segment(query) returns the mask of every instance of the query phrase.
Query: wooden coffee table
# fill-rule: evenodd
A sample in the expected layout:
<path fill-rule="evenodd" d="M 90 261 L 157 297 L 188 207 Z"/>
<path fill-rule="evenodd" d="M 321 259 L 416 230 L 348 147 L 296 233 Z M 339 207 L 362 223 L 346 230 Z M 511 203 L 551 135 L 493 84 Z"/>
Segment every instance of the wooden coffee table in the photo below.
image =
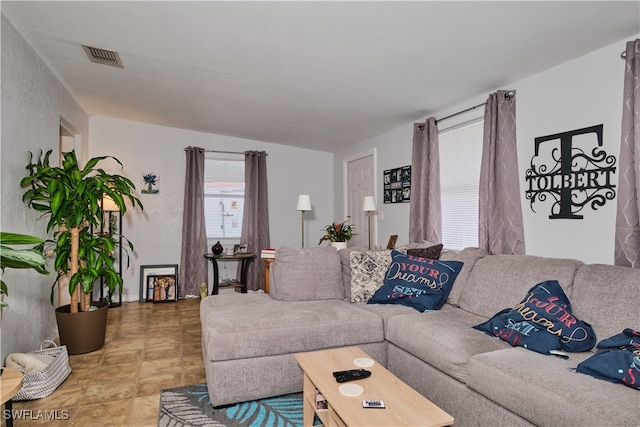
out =
<path fill-rule="evenodd" d="M 304 372 L 303 407 L 304 426 L 312 426 L 315 413 L 326 426 L 446 426 L 454 424 L 454 418 L 414 390 L 378 363 L 366 368 L 373 374 L 367 378 L 346 383 L 360 385 L 364 390 L 362 394 L 356 397 L 346 397 L 338 391 L 341 384 L 337 383 L 332 373 L 339 370 L 362 369 L 353 362 L 357 359 L 372 359 L 358 347 L 348 347 L 295 354 L 295 358 Z M 382 409 L 363 408 L 362 404 L 363 400 L 383 400 L 386 407 Z M 316 410 L 316 388 L 327 401 L 327 410 Z"/>
<path fill-rule="evenodd" d="M 6 420 L 6 426 L 9 427 L 13 426 L 12 398 L 22 389 L 23 383 L 23 376 L 21 372 L 12 368 L 3 368 L 0 377 L 0 403 L 5 405 L 5 410 L 2 418 Z"/>

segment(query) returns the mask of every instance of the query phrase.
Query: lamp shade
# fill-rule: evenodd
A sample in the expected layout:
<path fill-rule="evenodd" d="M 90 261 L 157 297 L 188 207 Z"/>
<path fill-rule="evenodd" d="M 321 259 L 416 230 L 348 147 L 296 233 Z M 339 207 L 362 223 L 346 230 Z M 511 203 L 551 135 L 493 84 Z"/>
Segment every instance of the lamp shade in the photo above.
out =
<path fill-rule="evenodd" d="M 311 207 L 310 196 L 308 195 L 299 195 L 298 198 L 297 206 L 296 210 L 301 211 L 312 211 Z"/>
<path fill-rule="evenodd" d="M 373 196 L 365 196 L 364 199 L 363 207 L 363 211 L 368 212 L 376 211 L 376 206 L 375 201 Z"/>
<path fill-rule="evenodd" d="M 111 197 L 105 194 L 104 193 L 102 200 L 102 207 L 103 211 L 119 211 L 119 207 L 117 205 Z"/>

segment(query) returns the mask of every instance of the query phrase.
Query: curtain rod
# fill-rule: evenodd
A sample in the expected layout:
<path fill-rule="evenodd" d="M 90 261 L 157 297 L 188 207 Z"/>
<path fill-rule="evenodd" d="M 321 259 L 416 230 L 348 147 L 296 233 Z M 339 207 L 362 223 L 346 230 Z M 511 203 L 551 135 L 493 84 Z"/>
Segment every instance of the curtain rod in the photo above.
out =
<path fill-rule="evenodd" d="M 228 151 L 213 150 L 209 150 L 203 149 L 204 152 L 215 153 L 230 154 L 234 154 L 245 155 L 246 153 L 247 152 Z M 185 150 L 186 151 L 189 147 L 185 147 L 184 151 Z M 268 153 L 265 153 L 266 156 L 268 156 Z"/>
<path fill-rule="evenodd" d="M 436 119 L 436 124 L 444 120 L 460 115 L 473 110 L 482 106 L 486 105 L 486 102 L 479 104 L 468 108 L 463 110 L 449 115 L 440 119 Z M 425 124 L 420 124 L 418 127 L 419 130 L 423 132 Z"/>
<path fill-rule="evenodd" d="M 465 113 L 486 105 L 486 102 L 483 102 L 483 103 L 473 106 L 458 112 L 451 114 L 440 119 L 436 119 L 436 123 L 446 120 L 451 118 Z"/>
<path fill-rule="evenodd" d="M 465 113 L 486 105 L 486 102 L 483 102 L 483 103 L 476 105 L 455 113 L 453 113 L 440 119 L 436 119 L 436 123 L 446 120 L 451 118 Z M 515 96 L 515 92 L 513 91 L 509 91 L 504 94 L 505 99 L 508 100 Z M 419 125 L 418 129 L 420 130 L 424 130 L 424 125 L 422 124 L 423 125 Z"/>
<path fill-rule="evenodd" d="M 240 154 L 244 155 L 246 153 L 244 152 L 227 151 L 213 150 L 206 150 L 206 149 L 203 151 L 213 153 L 231 154 Z"/>

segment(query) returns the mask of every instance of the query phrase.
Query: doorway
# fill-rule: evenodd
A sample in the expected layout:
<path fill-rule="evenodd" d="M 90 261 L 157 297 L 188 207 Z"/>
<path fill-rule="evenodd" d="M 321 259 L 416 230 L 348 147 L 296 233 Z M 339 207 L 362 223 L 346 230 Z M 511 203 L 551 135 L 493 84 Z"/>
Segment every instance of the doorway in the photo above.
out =
<path fill-rule="evenodd" d="M 81 146 L 81 136 L 77 130 L 66 120 L 62 117 L 60 117 L 59 136 L 59 152 L 60 164 L 62 161 L 62 153 L 69 152 L 75 150 L 79 163 L 82 159 Z"/>
<path fill-rule="evenodd" d="M 350 242 L 349 246 L 365 248 L 369 248 L 369 231 L 367 214 L 363 210 L 364 196 L 373 196 L 377 203 L 377 196 L 375 176 L 376 176 L 376 149 L 372 150 L 349 157 L 344 160 L 344 197 L 345 217 L 355 228 L 357 235 Z M 376 215 L 371 216 L 371 248 L 373 249 L 377 244 L 377 226 Z"/>

